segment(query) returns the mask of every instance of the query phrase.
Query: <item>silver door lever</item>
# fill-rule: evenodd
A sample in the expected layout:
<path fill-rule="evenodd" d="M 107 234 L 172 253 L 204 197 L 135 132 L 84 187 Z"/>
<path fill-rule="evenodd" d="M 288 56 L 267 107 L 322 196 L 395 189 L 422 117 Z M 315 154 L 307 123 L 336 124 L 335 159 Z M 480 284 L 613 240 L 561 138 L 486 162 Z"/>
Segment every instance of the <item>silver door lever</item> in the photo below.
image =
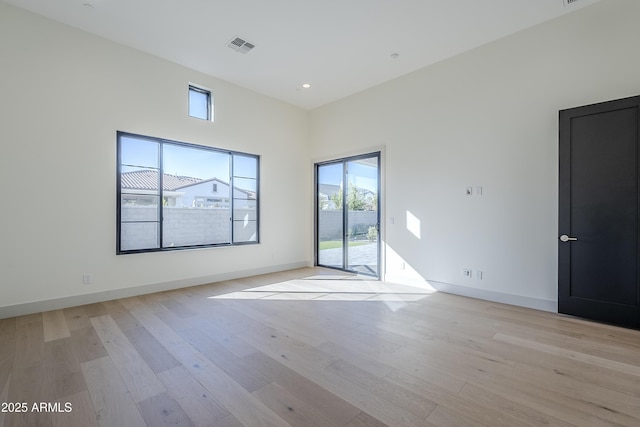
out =
<path fill-rule="evenodd" d="M 579 239 L 575 237 L 569 237 L 568 235 L 564 234 L 562 235 L 561 235 L 559 239 L 563 242 L 573 241 L 577 241 Z"/>

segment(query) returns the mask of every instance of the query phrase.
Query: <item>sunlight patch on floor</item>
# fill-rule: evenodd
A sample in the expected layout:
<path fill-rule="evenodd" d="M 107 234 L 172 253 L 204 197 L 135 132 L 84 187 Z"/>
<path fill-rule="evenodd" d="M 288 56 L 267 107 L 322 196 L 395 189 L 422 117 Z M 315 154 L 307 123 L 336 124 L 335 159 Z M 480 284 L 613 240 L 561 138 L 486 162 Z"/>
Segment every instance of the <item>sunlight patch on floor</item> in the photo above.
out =
<path fill-rule="evenodd" d="M 298 279 L 293 279 L 285 281 L 209 297 L 215 299 L 258 300 L 319 301 L 354 301 L 383 302 L 393 311 L 397 311 L 411 302 L 416 302 L 428 297 L 436 292 L 434 289 L 416 287 L 398 284 L 387 284 L 383 281 L 373 280 L 362 276 L 346 275 L 321 274 Z"/>

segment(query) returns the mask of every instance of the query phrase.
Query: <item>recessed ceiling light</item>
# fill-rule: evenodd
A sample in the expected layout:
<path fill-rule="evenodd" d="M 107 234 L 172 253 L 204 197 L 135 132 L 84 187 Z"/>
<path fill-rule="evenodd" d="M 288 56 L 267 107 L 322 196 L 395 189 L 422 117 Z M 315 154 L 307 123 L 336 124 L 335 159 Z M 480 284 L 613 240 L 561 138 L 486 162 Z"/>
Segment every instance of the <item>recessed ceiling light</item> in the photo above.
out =
<path fill-rule="evenodd" d="M 306 89 L 310 88 L 311 86 L 311 85 L 307 83 L 303 83 L 305 84 L 302 84 L 302 87 Z"/>

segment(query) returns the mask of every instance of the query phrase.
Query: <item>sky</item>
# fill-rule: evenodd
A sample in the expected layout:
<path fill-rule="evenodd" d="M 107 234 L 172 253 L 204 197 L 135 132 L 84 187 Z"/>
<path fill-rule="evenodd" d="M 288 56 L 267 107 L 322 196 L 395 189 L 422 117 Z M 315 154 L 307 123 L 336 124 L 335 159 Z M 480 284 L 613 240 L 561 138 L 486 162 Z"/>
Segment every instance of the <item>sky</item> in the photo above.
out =
<path fill-rule="evenodd" d="M 193 146 L 186 146 L 177 144 L 163 143 L 163 153 L 164 173 L 201 179 L 218 178 L 228 183 L 230 172 L 230 159 L 229 152 L 221 151 L 214 151 L 207 149 L 199 149 Z M 138 137 L 121 135 L 121 162 L 123 166 L 122 171 L 125 172 L 142 168 L 159 169 L 159 145 L 157 141 Z M 257 158 L 250 156 L 245 156 L 234 153 L 234 175 L 242 177 L 257 178 L 256 174 L 257 166 Z"/>
<path fill-rule="evenodd" d="M 188 146 L 164 142 L 163 148 L 164 173 L 181 176 L 186 176 L 205 180 L 215 178 L 229 183 L 230 167 L 230 159 L 229 152 L 206 149 L 199 149 L 195 146 Z M 156 140 L 127 135 L 121 135 L 121 159 L 123 172 L 145 168 L 159 169 L 159 145 Z M 378 192 L 378 173 L 377 162 L 372 162 L 376 157 L 347 161 L 349 182 L 353 183 L 356 187 L 367 189 L 374 193 Z M 257 158 L 250 156 L 245 156 L 234 153 L 234 173 L 236 177 L 246 177 L 254 179 L 235 179 L 235 185 L 248 190 L 256 190 Z M 319 169 L 319 180 L 321 184 L 341 185 L 343 179 L 342 168 L 343 162 L 338 162 L 321 165 Z"/>
<path fill-rule="evenodd" d="M 367 189 L 377 194 L 378 188 L 378 175 L 377 166 L 360 161 L 347 161 L 348 169 L 348 179 L 357 187 Z M 343 179 L 342 162 L 327 164 L 319 166 L 318 179 L 320 184 L 341 185 Z"/>

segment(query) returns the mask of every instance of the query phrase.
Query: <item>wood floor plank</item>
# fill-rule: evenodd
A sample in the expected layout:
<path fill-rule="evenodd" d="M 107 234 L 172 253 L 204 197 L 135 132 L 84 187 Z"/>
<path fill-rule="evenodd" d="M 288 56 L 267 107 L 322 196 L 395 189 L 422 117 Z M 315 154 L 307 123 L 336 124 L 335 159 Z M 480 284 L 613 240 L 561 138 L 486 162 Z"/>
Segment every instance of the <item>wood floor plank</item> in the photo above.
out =
<path fill-rule="evenodd" d="M 148 426 L 158 427 L 167 426 L 190 427 L 195 427 L 195 425 L 188 415 L 174 399 L 165 392 L 150 398 L 139 403 L 140 411 L 144 419 Z"/>
<path fill-rule="evenodd" d="M 44 330 L 44 340 L 47 342 L 59 339 L 70 337 L 70 333 L 68 328 L 63 310 L 54 310 L 42 313 Z"/>
<path fill-rule="evenodd" d="M 123 331 L 131 343 L 149 366 L 156 374 L 180 365 L 179 362 L 144 328 L 139 326 Z"/>
<path fill-rule="evenodd" d="M 122 378 L 135 401 L 139 402 L 166 391 L 165 387 L 158 379 L 153 372 L 116 324 L 114 320 L 107 315 L 91 318 L 91 321 L 96 331 L 115 366 Z"/>
<path fill-rule="evenodd" d="M 11 377 L 9 373 L 5 381 L 0 381 L 0 404 L 4 402 L 9 402 L 8 398 L 10 381 Z M 0 411 L 0 427 L 4 427 L 5 425 L 6 411 Z"/>
<path fill-rule="evenodd" d="M 197 329 L 191 329 L 183 332 L 182 335 L 191 346 L 205 356 L 234 380 L 248 391 L 252 392 L 263 387 L 268 384 L 270 380 L 250 366 L 243 360 L 230 353 L 222 346 Z"/>
<path fill-rule="evenodd" d="M 16 319 L 15 346 L 15 354 L 13 366 L 16 369 L 44 362 L 44 334 L 41 314 L 33 314 L 35 315 L 21 316 Z"/>
<path fill-rule="evenodd" d="M 214 399 L 212 395 L 191 374 L 187 369 L 181 365 L 162 372 L 158 376 L 172 396 L 179 404 L 189 416 L 196 426 L 205 427 L 217 425 L 218 422 L 229 415 L 228 411 L 224 409 L 222 405 Z"/>
<path fill-rule="evenodd" d="M 173 329 L 179 332 L 196 329 L 203 333 L 237 357 L 241 358 L 256 351 L 256 349 L 237 337 L 239 333 L 252 327 L 247 326 L 248 319 L 233 312 L 220 305 L 212 305 L 209 302 L 207 314 L 199 314 L 194 317 L 183 318 L 170 311 L 156 312 L 156 316 Z M 261 327 L 259 323 L 251 321 L 254 328 Z M 224 316 L 224 322 L 220 322 L 219 316 Z M 195 296 L 191 301 L 195 302 L 199 305 Z"/>
<path fill-rule="evenodd" d="M 0 427 L 13 427 L 194 425 L 208 427 L 315 425 L 359 427 L 403 426 L 578 427 L 638 427 L 640 416 L 640 332 L 546 312 L 402 286 L 320 268 L 302 269 L 244 278 L 0 320 L 0 402 L 16 401 L 73 404 L 73 412 L 0 413 Z"/>
<path fill-rule="evenodd" d="M 378 420 L 363 412 L 360 412 L 357 416 L 350 421 L 345 427 L 388 427 L 386 424 Z"/>
<path fill-rule="evenodd" d="M 333 359 L 321 354 L 314 355 L 314 350 L 303 344 L 297 344 L 287 337 L 279 337 L 266 330 L 261 331 L 255 331 L 250 334 L 245 332 L 242 336 L 264 353 L 297 371 L 301 373 L 306 377 L 381 421 L 393 426 L 421 426 L 430 424 L 409 412 L 392 404 L 359 385 L 352 383 L 338 375 L 325 369 L 330 364 L 318 363 L 318 359 L 328 361 Z M 316 354 L 321 351 L 315 350 Z M 331 363 L 336 362 L 335 358 Z"/>
<path fill-rule="evenodd" d="M 586 363 L 566 358 L 559 355 L 546 354 L 542 358 L 539 352 L 531 351 L 524 351 L 520 348 L 504 342 L 498 342 L 492 338 L 495 333 L 495 329 L 488 335 L 475 325 L 471 325 L 462 333 L 458 327 L 443 326 L 442 330 L 447 331 L 444 340 L 461 347 L 465 347 L 511 360 L 520 364 L 537 367 L 555 374 L 578 380 L 587 385 L 594 385 L 611 390 L 622 392 L 640 397 L 640 377 L 627 375 L 617 371 L 608 370 L 607 375 L 603 375 L 599 370 Z M 519 331 L 523 334 L 523 327 L 514 328 L 510 325 L 492 322 L 492 324 L 502 331 L 508 330 L 512 332 Z M 526 331 L 536 331 L 532 324 Z M 482 329 L 488 329 L 485 325 Z"/>
<path fill-rule="evenodd" d="M 129 391 L 120 376 L 119 372 L 108 357 L 104 357 L 80 364 L 82 369 L 100 427 L 122 426 L 135 427 L 148 427 L 140 413 L 136 404 Z"/>
<path fill-rule="evenodd" d="M 407 375 L 419 378 L 429 383 L 443 388 L 453 393 L 459 392 L 465 384 L 465 377 L 457 372 L 451 372 L 444 368 L 438 366 L 434 366 L 428 359 L 415 356 L 405 353 L 399 353 L 396 358 L 387 358 L 386 362 L 393 365 L 395 369 L 386 377 L 397 377 L 401 378 Z"/>
<path fill-rule="evenodd" d="M 531 407 L 524 403 L 517 402 L 511 399 L 507 396 L 502 396 L 488 390 L 480 385 L 468 383 L 463 388 L 460 393 L 461 397 L 469 399 L 478 404 L 488 408 L 494 408 L 502 413 L 510 415 L 517 420 L 516 425 L 562 427 L 574 427 L 574 425 L 555 417 L 546 414 Z"/>
<path fill-rule="evenodd" d="M 46 367 L 48 378 L 52 388 L 53 398 L 57 400 L 86 390 L 86 386 L 79 362 L 73 347 L 70 337 L 45 343 L 46 363 Z"/>
<path fill-rule="evenodd" d="M 359 329 L 364 325 L 359 323 L 354 325 L 346 324 L 335 321 L 322 322 L 322 326 L 332 332 L 333 337 L 337 335 L 341 336 L 343 341 L 355 343 L 363 348 L 376 353 L 382 353 L 391 354 L 398 350 L 403 345 L 407 343 L 405 339 L 401 343 L 395 342 L 385 339 L 375 332 Z"/>
<path fill-rule="evenodd" d="M 618 371 L 628 375 L 640 376 L 640 365 L 624 363 L 606 358 L 595 356 L 585 353 L 570 350 L 559 347 L 504 334 L 498 333 L 494 335 L 494 339 L 545 353 L 562 356 L 572 360 L 576 360 L 597 366 Z"/>
<path fill-rule="evenodd" d="M 606 342 L 599 337 L 587 337 L 583 335 L 579 337 L 568 336 L 567 334 L 555 333 L 547 333 L 541 334 L 535 330 L 531 332 L 536 341 L 546 344 L 552 345 L 583 353 L 589 353 L 595 356 L 613 360 L 623 363 L 635 365 L 640 365 L 640 332 L 636 340 L 623 343 L 619 342 Z"/>
<path fill-rule="evenodd" d="M 636 365 L 640 364 L 640 331 L 638 331 L 637 336 L 624 342 L 620 342 L 608 336 L 604 337 L 598 334 L 591 334 L 579 333 L 574 329 L 568 331 L 557 328 L 549 330 L 541 330 L 536 323 L 526 324 L 517 324 L 504 320 L 492 320 L 490 324 L 493 328 L 488 328 L 485 322 L 477 323 L 473 329 L 473 336 L 477 336 L 480 327 L 491 334 L 486 337 L 492 339 L 497 329 L 505 335 L 510 335 L 572 350 L 622 362 Z M 522 316 L 521 311 L 515 313 Z"/>
<path fill-rule="evenodd" d="M 14 317 L 12 318 L 8 318 L 0 319 L 0 337 L 6 336 L 8 334 L 14 335 L 16 327 L 16 318 Z"/>
<path fill-rule="evenodd" d="M 90 427 L 99 427 L 97 417 L 88 390 L 85 390 L 76 394 L 70 396 L 66 396 L 64 399 L 58 400 L 61 408 L 66 408 L 67 403 L 72 409 L 68 412 L 53 414 L 52 419 L 52 427 L 71 427 L 75 426 Z"/>
<path fill-rule="evenodd" d="M 193 376 L 198 378 L 200 383 L 239 421 L 245 425 L 258 427 L 267 426 L 286 426 L 290 425 L 276 415 L 245 389 L 237 383 L 207 358 L 192 347 L 180 336 L 158 318 L 149 310 L 142 306 L 131 308 L 132 313 L 155 338 L 165 346 L 168 350 Z"/>
<path fill-rule="evenodd" d="M 261 352 L 256 352 L 244 358 L 263 374 L 284 388 L 290 393 L 315 408 L 338 425 L 344 425 L 354 418 L 361 410 L 349 403 L 292 369 L 282 364 Z"/>
<path fill-rule="evenodd" d="M 256 352 L 256 349 L 241 339 L 237 336 L 241 331 L 238 329 L 231 329 L 223 327 L 213 322 L 211 322 L 207 319 L 198 317 L 197 322 L 199 330 L 205 333 L 209 337 L 221 345 L 227 350 L 239 358 L 243 358 Z"/>
<path fill-rule="evenodd" d="M 227 306 L 223 300 L 212 298 L 206 298 L 202 300 L 195 299 L 196 304 L 198 304 L 198 311 L 201 317 L 205 318 L 219 326 L 226 328 L 230 331 L 238 331 L 242 329 L 254 329 L 262 326 L 262 323 L 245 314 Z"/>
<path fill-rule="evenodd" d="M 136 328 L 140 327 L 139 323 L 136 320 L 122 304 L 117 300 L 103 302 L 102 304 L 106 311 L 111 317 L 122 331 L 125 332 L 132 328 Z"/>
<path fill-rule="evenodd" d="M 424 366 L 432 367 L 469 378 L 480 379 L 492 375 L 502 373 L 511 373 L 516 363 L 501 359 L 497 356 L 488 354 L 484 357 L 479 354 L 465 354 L 465 351 L 452 346 L 447 346 L 445 342 L 438 342 L 425 347 L 402 347 L 391 355 L 381 356 L 383 362 L 397 366 L 401 369 L 413 368 L 414 370 Z"/>
<path fill-rule="evenodd" d="M 378 377 L 382 377 L 391 372 L 394 368 L 387 364 L 382 363 L 375 359 L 375 353 L 368 353 L 359 347 L 351 348 L 331 342 L 326 342 L 316 347 L 323 352 L 337 356 L 342 360 L 346 361 Z"/>
<path fill-rule="evenodd" d="M 33 410 L 33 403 L 46 402 L 52 402 L 53 400 L 50 384 L 47 378 L 47 370 L 45 363 L 33 364 L 15 369 L 12 372 L 7 402 L 23 402 L 27 403 L 28 411 L 19 413 L 11 413 L 6 415 L 5 423 L 5 427 L 22 426 L 27 426 L 48 427 L 52 425 L 52 418 L 50 413 L 41 413 Z"/>
<path fill-rule="evenodd" d="M 75 330 L 80 329 L 87 328 L 92 326 L 89 320 L 89 317 L 86 312 L 83 305 L 74 307 L 66 308 L 63 310 L 69 331 L 71 332 Z"/>
<path fill-rule="evenodd" d="M 426 418 L 431 412 L 435 408 L 436 404 L 423 396 L 397 384 L 392 383 L 384 378 L 378 377 L 360 368 L 342 360 L 338 360 L 326 368 L 339 376 L 348 380 L 381 397 L 391 403 L 412 413 L 420 418 Z"/>
<path fill-rule="evenodd" d="M 469 416 L 476 421 L 492 427 L 511 427 L 517 425 L 528 426 L 528 420 L 522 421 L 522 418 L 516 417 L 507 410 L 494 408 L 493 405 L 484 405 L 466 397 L 460 396 L 460 393 L 451 393 L 447 390 L 412 376 L 405 374 L 401 371 L 396 371 L 384 378 L 390 382 L 412 391 L 418 395 L 435 403 L 439 407 L 444 407 L 447 414 L 451 410 L 464 415 Z M 540 417 L 545 420 L 546 425 L 547 418 Z"/>
<path fill-rule="evenodd" d="M 325 296 L 328 294 L 325 292 L 280 292 L 265 297 L 262 299 L 269 300 L 309 300 Z"/>
<path fill-rule="evenodd" d="M 243 424 L 236 418 L 233 415 L 229 414 L 229 415 L 220 420 L 218 420 L 214 426 L 217 427 L 248 427 L 244 424 Z"/>
<path fill-rule="evenodd" d="M 87 318 L 90 326 L 85 328 L 71 330 L 71 342 L 76 353 L 79 362 L 81 363 L 105 357 L 108 355 L 98 335 L 93 326 Z"/>
<path fill-rule="evenodd" d="M 284 309 L 283 304 L 277 304 L 282 301 L 257 301 L 253 300 L 245 301 L 239 301 L 227 299 L 223 300 L 219 300 L 220 304 L 232 309 L 250 318 L 261 326 L 276 329 L 286 334 L 294 335 L 300 340 L 312 346 L 321 344 L 325 340 L 314 333 L 309 333 L 308 329 L 299 327 L 295 322 L 291 322 L 287 319 L 280 316 L 274 315 L 274 313 L 282 313 Z"/>
<path fill-rule="evenodd" d="M 511 400 L 519 404 L 527 406 L 541 413 L 564 421 L 575 426 L 585 427 L 624 426 L 634 427 L 638 424 L 635 419 L 632 424 L 623 424 L 612 422 L 594 415 L 593 405 L 576 397 L 568 398 L 556 393 L 549 392 L 542 389 L 536 384 L 521 382 L 516 378 L 499 375 L 484 378 L 481 382 L 470 381 L 470 384 L 477 386 Z"/>
<path fill-rule="evenodd" d="M 487 311 L 498 318 L 503 319 L 511 323 L 527 327 L 535 324 L 539 330 L 544 332 L 548 331 L 557 333 L 568 334 L 578 337 L 585 335 L 595 338 L 603 338 L 605 342 L 614 343 L 620 342 L 628 344 L 637 341 L 640 336 L 640 331 L 615 326 L 569 316 L 559 315 L 549 316 L 547 313 L 522 307 L 513 306 L 502 304 L 493 304 L 488 307 Z"/>
<path fill-rule="evenodd" d="M 52 400 L 52 394 L 47 377 L 44 346 L 44 329 L 42 321 L 42 313 L 32 314 L 33 315 L 20 316 L 16 318 L 15 341 L 15 351 L 8 397 L 8 402 L 25 402 L 30 406 L 34 402 L 46 402 Z M 51 415 L 32 412 L 30 407 L 29 412 L 7 414 L 5 420 L 5 427 L 22 426 L 40 426 L 47 427 L 51 426 Z"/>
<path fill-rule="evenodd" d="M 539 368 L 520 364 L 514 371 L 514 375 L 520 380 L 535 384 L 549 394 L 562 396 L 566 399 L 572 399 L 577 397 L 588 404 L 580 408 L 601 418 L 624 425 L 631 423 L 640 418 L 640 397 L 630 395 L 588 384 L 569 378 L 565 378 L 561 376 Z"/>
<path fill-rule="evenodd" d="M 304 360 L 307 363 L 313 363 L 320 368 L 324 368 L 339 359 L 338 357 L 322 351 L 308 344 L 297 336 L 277 329 L 266 326 L 258 329 L 243 332 L 239 336 L 251 345 L 257 348 L 256 345 L 266 346 L 274 350 L 277 348 L 283 349 L 279 357 L 284 358 Z"/>
<path fill-rule="evenodd" d="M 196 313 L 185 305 L 178 301 L 174 299 L 169 299 L 162 302 L 162 304 L 175 314 L 183 318 L 187 318 L 192 317 L 196 315 Z"/>
<path fill-rule="evenodd" d="M 15 358 L 16 342 L 16 326 L 15 318 L 5 319 L 0 320 L 0 390 L 7 384 L 13 368 Z"/>
<path fill-rule="evenodd" d="M 253 392 L 263 403 L 279 416 L 293 426 L 320 427 L 340 427 L 322 413 L 290 393 L 276 383 L 270 383 Z"/>
<path fill-rule="evenodd" d="M 141 295 L 135 298 L 148 307 L 154 312 L 158 312 L 169 311 L 162 303 L 167 300 L 168 296 L 167 296 L 166 292 L 160 292 L 156 293 Z M 129 299 L 129 302 L 135 301 L 133 299 Z"/>
<path fill-rule="evenodd" d="M 473 418 L 444 406 L 438 405 L 427 419 L 435 425 L 439 427 L 489 427 L 492 425 L 482 423 Z"/>
<path fill-rule="evenodd" d="M 91 303 L 93 304 L 89 304 L 82 306 L 86 314 L 89 318 L 107 315 L 108 313 L 105 307 L 102 303 Z"/>

